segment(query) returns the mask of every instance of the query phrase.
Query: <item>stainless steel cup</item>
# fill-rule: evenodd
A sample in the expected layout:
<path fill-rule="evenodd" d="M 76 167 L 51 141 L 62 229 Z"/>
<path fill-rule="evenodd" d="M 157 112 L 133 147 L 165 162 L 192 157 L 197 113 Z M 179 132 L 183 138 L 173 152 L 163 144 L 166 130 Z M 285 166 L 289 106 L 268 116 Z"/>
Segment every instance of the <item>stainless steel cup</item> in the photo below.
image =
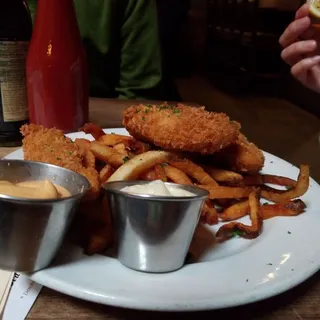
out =
<path fill-rule="evenodd" d="M 35 181 L 47 179 L 65 188 L 71 193 L 72 197 L 53 200 L 42 200 L 26 199 L 0 195 L 0 268 L 3 269 L 22 272 L 33 272 L 46 267 L 51 263 L 63 241 L 64 237 L 72 219 L 77 205 L 82 197 L 88 190 L 90 186 L 86 178 L 75 172 L 53 165 L 42 163 L 17 160 L 0 160 L 0 180 L 6 180 L 15 183 L 25 181 Z"/>
<path fill-rule="evenodd" d="M 204 201 L 208 196 L 208 192 L 197 187 L 167 183 L 166 184 L 176 188 L 180 188 L 194 193 L 195 197 L 164 197 L 145 195 L 136 195 L 125 193 L 120 190 L 126 186 L 149 183 L 146 181 L 120 181 L 118 182 L 111 182 L 104 185 L 109 202 L 115 228 L 118 258 L 123 265 L 136 270 L 155 273 L 168 272 L 176 270 L 183 266 L 196 227 L 199 220 L 202 206 Z"/>

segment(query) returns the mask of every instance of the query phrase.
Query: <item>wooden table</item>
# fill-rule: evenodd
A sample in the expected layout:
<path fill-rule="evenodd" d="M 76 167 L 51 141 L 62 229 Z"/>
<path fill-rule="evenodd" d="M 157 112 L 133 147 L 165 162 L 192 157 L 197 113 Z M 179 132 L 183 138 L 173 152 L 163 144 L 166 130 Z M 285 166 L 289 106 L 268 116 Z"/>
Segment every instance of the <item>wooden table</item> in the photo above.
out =
<path fill-rule="evenodd" d="M 105 319 L 164 319 L 178 319 L 225 319 L 228 315 L 234 319 L 270 319 L 274 320 L 278 319 L 285 320 L 320 319 L 320 274 L 319 272 L 301 285 L 285 293 L 267 300 L 249 305 L 225 310 L 191 313 L 157 313 L 129 310 L 99 305 L 76 299 L 45 288 L 42 291 L 27 318 L 35 320 L 51 319 L 62 320 L 70 319 L 75 320 L 88 319 L 92 320 Z M 320 182 L 319 119 L 289 104 L 285 104 L 280 113 L 273 105 L 263 108 L 252 110 L 243 108 L 240 114 L 237 110 L 231 111 L 234 119 L 241 121 L 244 131 L 251 140 L 258 141 L 261 148 L 268 151 L 279 151 L 282 157 L 297 165 L 302 162 L 311 164 L 313 177 Z M 121 116 L 123 109 L 131 102 L 125 101 L 90 99 L 90 111 L 91 121 L 105 127 L 121 127 Z M 9 148 L 0 148 L 0 157 L 14 150 Z M 229 113 L 230 110 L 219 110 Z M 277 134 L 277 139 L 272 138 Z M 262 128 L 267 128 L 263 132 Z"/>

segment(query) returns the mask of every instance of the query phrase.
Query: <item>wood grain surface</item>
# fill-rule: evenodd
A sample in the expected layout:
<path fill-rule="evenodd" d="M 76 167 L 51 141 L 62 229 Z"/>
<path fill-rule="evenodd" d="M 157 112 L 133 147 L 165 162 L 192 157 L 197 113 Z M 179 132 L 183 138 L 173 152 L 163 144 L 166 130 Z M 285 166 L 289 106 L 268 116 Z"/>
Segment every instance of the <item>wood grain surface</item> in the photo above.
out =
<path fill-rule="evenodd" d="M 147 312 L 103 306 L 73 298 L 51 290 L 47 288 L 43 289 L 27 318 L 31 320 L 43 320 L 47 319 L 54 320 L 75 320 L 88 319 L 92 320 L 109 319 L 193 319 L 224 319 L 228 316 L 237 319 L 299 320 L 320 319 L 320 272 L 295 288 L 285 293 L 257 303 L 225 310 L 187 313 L 165 313 Z M 319 119 L 285 102 L 277 110 L 277 112 L 272 112 L 272 106 L 251 111 L 250 106 L 241 110 L 240 122 L 246 127 L 250 129 L 250 136 L 256 136 L 256 141 L 262 141 L 262 148 L 266 150 L 280 150 L 285 159 L 297 165 L 301 162 L 316 164 L 311 168 L 312 175 L 319 183 L 320 179 L 319 134 L 320 123 Z M 134 102 L 102 99 L 90 99 L 90 120 L 104 127 L 121 127 L 122 113 L 125 107 Z M 17 148 L 0 148 L 1 157 L 15 150 Z M 267 139 L 271 131 L 277 134 L 277 139 Z M 270 132 L 262 132 L 261 127 L 269 125 Z"/>

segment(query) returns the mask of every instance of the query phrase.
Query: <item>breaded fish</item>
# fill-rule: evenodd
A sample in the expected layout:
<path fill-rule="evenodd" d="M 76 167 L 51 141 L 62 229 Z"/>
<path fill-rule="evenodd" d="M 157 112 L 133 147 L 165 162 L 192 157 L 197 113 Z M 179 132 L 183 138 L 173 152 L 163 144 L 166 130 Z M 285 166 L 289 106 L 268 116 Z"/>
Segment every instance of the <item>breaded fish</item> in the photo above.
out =
<path fill-rule="evenodd" d="M 134 105 L 126 109 L 123 116 L 123 124 L 132 136 L 136 139 L 151 143 L 163 149 L 168 150 L 195 152 L 202 154 L 212 154 L 226 147 L 235 142 L 239 134 L 240 124 L 235 121 L 231 121 L 229 117 L 223 113 L 208 112 L 202 108 L 191 107 L 182 104 L 178 104 L 173 106 L 165 104 L 160 106 L 150 105 L 144 105 Z"/>
<path fill-rule="evenodd" d="M 69 138 L 65 137 L 64 133 L 60 130 L 54 129 L 48 129 L 41 126 L 31 124 L 29 125 L 25 125 L 21 127 L 21 132 L 24 137 L 23 144 L 24 160 L 38 161 L 56 165 L 78 172 L 87 178 L 91 185 L 91 189 L 85 199 L 91 199 L 98 196 L 100 189 L 98 172 L 93 168 L 89 168 L 85 167 L 83 151 Z"/>
<path fill-rule="evenodd" d="M 242 173 L 254 174 L 259 172 L 263 167 L 265 158 L 262 151 L 253 143 L 247 140 L 247 139 L 244 135 L 240 133 L 236 142 L 224 149 L 220 152 L 214 155 L 214 159 L 218 160 L 221 163 L 226 163 L 228 167 L 235 171 Z"/>

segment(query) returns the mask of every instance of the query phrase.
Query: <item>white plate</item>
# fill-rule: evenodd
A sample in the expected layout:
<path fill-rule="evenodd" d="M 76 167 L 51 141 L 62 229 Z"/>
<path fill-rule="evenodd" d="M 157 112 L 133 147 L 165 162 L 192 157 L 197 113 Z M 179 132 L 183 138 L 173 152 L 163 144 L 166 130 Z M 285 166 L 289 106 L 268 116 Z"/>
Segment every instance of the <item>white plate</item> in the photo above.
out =
<path fill-rule="evenodd" d="M 98 303 L 138 309 L 157 310 L 201 310 L 223 308 L 249 303 L 270 297 L 285 291 L 299 284 L 319 270 L 320 262 L 320 245 L 319 236 L 320 214 L 320 186 L 311 179 L 310 188 L 303 198 L 307 205 L 306 212 L 296 217 L 278 217 L 265 221 L 263 233 L 255 240 L 236 238 L 215 246 L 211 244 L 212 230 L 217 230 L 218 226 L 201 228 L 197 230 L 194 252 L 198 257 L 198 263 L 188 264 L 176 272 L 165 274 L 148 274 L 130 270 L 123 266 L 114 258 L 101 255 L 85 256 L 80 248 L 65 243 L 62 248 L 55 263 L 47 269 L 32 274 L 31 279 L 43 285 L 66 294 Z M 265 172 L 297 178 L 299 170 L 291 164 L 266 152 Z M 19 150 L 5 157 L 9 159 L 23 159 L 23 151 Z M 126 133 L 125 129 L 108 129 L 107 132 Z M 70 137 L 92 137 L 79 133 L 73 133 Z"/>

